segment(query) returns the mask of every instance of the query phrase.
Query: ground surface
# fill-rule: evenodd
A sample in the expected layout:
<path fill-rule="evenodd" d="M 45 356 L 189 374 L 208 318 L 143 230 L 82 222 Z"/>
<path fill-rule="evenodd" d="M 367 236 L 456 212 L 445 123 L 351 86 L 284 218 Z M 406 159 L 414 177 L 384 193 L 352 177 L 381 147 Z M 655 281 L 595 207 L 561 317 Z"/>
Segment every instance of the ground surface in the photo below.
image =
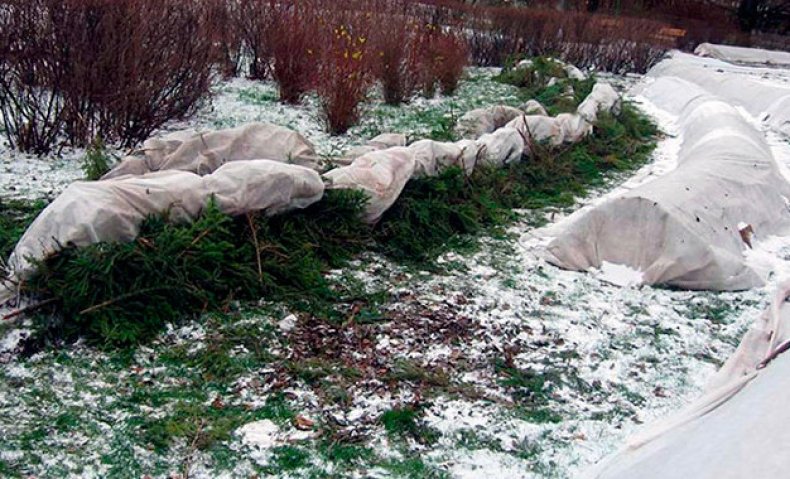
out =
<path fill-rule="evenodd" d="M 573 477 L 593 462 L 614 451 L 625 436 L 653 418 L 677 409 L 697 394 L 707 378 L 733 350 L 751 320 L 764 308 L 771 288 L 741 293 L 698 293 L 615 286 L 629 279 L 616 271 L 585 274 L 562 271 L 545 263 L 539 253 L 547 231 L 533 229 L 524 221 L 499 237 L 485 238 L 477 252 L 446 254 L 432 272 L 397 267 L 373 255 L 360 258 L 350 269 L 332 273 L 373 303 L 345 305 L 343 326 L 317 322 L 268 302 L 172 328 L 151 344 L 133 351 L 102 351 L 79 345 L 22 358 L 15 347 L 26 332 L 24 325 L 0 325 L 0 476 L 73 477 L 458 477 Z M 415 137 L 441 134 L 446 118 L 484 103 L 519 103 L 515 90 L 491 81 L 489 71 L 474 71 L 455 99 L 420 100 L 398 112 L 374 103 L 371 118 L 344 137 L 331 139 L 322 133 L 314 104 L 295 109 L 280 106 L 271 85 L 237 80 L 220 86 L 214 109 L 207 109 L 192 126 L 209 128 L 254 120 L 272 121 L 303 131 L 323 155 L 334 155 L 381 131 L 399 130 Z M 26 162 L 0 151 L 6 170 L 0 177 L 1 194 L 39 197 L 80 176 L 74 161 L 43 162 L 30 174 Z M 643 103 L 667 133 L 654 156 L 654 161 L 619 186 L 627 188 L 673 169 L 680 138 L 674 137 L 674 119 Z M 790 242 L 766 238 L 752 258 L 779 271 L 790 271 Z M 778 160 L 790 165 L 790 143 L 768 133 Z M 549 221 L 561 221 L 567 211 L 545 211 Z M 580 201 L 579 208 L 599 200 L 603 191 Z"/>

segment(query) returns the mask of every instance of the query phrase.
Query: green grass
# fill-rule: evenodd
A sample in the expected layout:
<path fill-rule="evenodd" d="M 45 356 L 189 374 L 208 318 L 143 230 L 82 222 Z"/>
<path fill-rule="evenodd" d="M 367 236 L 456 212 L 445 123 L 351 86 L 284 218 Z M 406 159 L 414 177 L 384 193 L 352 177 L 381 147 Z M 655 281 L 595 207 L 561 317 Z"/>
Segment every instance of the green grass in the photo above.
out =
<path fill-rule="evenodd" d="M 238 90 L 238 99 L 243 102 L 255 105 L 264 105 L 279 102 L 279 94 L 275 91 L 271 91 L 254 88 L 247 88 Z"/>
<path fill-rule="evenodd" d="M 394 460 L 386 461 L 380 464 L 381 467 L 391 473 L 395 478 L 412 479 L 448 479 L 451 477 L 448 473 L 426 464 L 423 460 L 418 457 L 414 457 L 401 460 Z"/>
<path fill-rule="evenodd" d="M 498 378 L 498 383 L 509 391 L 515 402 L 515 411 L 517 415 L 527 421 L 534 423 L 558 423 L 562 421 L 562 417 L 546 407 L 550 402 L 550 396 L 556 387 L 562 383 L 562 377 L 558 371 L 548 370 L 537 372 L 530 370 L 523 370 L 499 358 L 494 361 L 494 370 Z"/>
<path fill-rule="evenodd" d="M 200 450 L 207 450 L 219 443 L 230 439 L 231 433 L 244 424 L 265 419 L 281 421 L 290 420 L 294 414 L 283 401 L 281 396 L 271 396 L 264 407 L 252 410 L 241 406 L 219 406 L 203 404 L 206 400 L 205 394 L 197 394 L 195 398 L 176 402 L 168 416 L 156 419 L 144 419 L 140 427 L 142 443 L 162 453 L 167 451 L 175 439 L 182 438 Z"/>
<path fill-rule="evenodd" d="M 381 415 L 379 421 L 389 435 L 398 438 L 404 439 L 409 438 L 414 440 L 421 444 L 433 444 L 439 439 L 439 432 L 423 424 L 420 418 L 421 410 L 413 405 L 408 407 L 397 408 L 386 411 Z"/>
<path fill-rule="evenodd" d="M 269 474 L 273 474 L 301 469 L 310 466 L 310 454 L 303 449 L 292 446 L 282 446 L 272 449 L 272 464 L 263 470 Z"/>

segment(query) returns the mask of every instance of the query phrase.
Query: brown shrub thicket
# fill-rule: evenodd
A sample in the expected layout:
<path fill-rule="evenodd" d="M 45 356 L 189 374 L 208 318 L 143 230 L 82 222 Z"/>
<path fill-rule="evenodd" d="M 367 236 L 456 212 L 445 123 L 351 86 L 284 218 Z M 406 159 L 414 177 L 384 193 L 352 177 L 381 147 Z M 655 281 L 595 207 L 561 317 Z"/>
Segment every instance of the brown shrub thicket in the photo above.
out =
<path fill-rule="evenodd" d="M 270 37 L 273 31 L 277 3 L 276 0 L 238 0 L 236 24 L 233 27 L 238 33 L 242 40 L 241 49 L 246 58 L 248 66 L 248 74 L 250 78 L 259 80 L 270 78 L 271 74 L 272 48 Z"/>
<path fill-rule="evenodd" d="M 426 56 L 427 62 L 426 68 L 432 73 L 429 81 L 435 81 L 442 93 L 446 95 L 453 95 L 455 92 L 462 77 L 464 69 L 468 63 L 468 46 L 465 38 L 455 31 L 451 30 L 434 29 L 432 36 L 428 44 L 429 48 Z"/>
<path fill-rule="evenodd" d="M 1 0 L 0 6 L 0 110 L 3 116 L 5 132 L 12 144 L 22 150 L 42 154 L 62 143 L 85 146 L 96 136 L 129 147 L 144 139 L 167 121 L 190 116 L 209 94 L 213 64 L 216 59 L 213 38 L 209 31 L 209 11 L 207 2 L 172 0 Z"/>
<path fill-rule="evenodd" d="M 371 67 L 374 76 L 381 86 L 384 101 L 390 105 L 398 105 L 407 101 L 419 89 L 421 58 L 419 35 L 421 26 L 414 15 L 404 4 L 402 8 L 396 8 L 389 10 L 382 8 L 376 18 L 378 23 L 371 36 Z"/>
<path fill-rule="evenodd" d="M 42 154 L 61 144 L 87 145 L 96 135 L 118 145 L 133 146 L 169 120 L 187 117 L 209 96 L 213 71 L 228 76 L 245 74 L 255 79 L 271 78 L 278 83 L 281 101 L 295 104 L 309 91 L 318 93 L 328 130 L 339 134 L 358 120 L 360 106 L 373 80 L 380 84 L 386 103 L 401 104 L 421 89 L 430 96 L 437 88 L 452 95 L 468 61 L 481 66 L 502 65 L 513 55 L 550 55 L 578 65 L 616 72 L 645 71 L 669 48 L 695 46 L 699 41 L 783 42 L 784 37 L 746 37 L 726 28 L 731 19 L 721 10 L 707 10 L 695 0 L 647 1 L 568 1 L 569 11 L 558 11 L 538 1 L 529 8 L 481 6 L 450 0 L 0 0 L 0 106 L 5 134 L 16 148 Z"/>
<path fill-rule="evenodd" d="M 656 21 L 624 17 L 614 17 L 578 12 L 564 12 L 522 8 L 490 7 L 486 8 L 469 9 L 470 15 L 474 17 L 473 24 L 469 29 L 471 53 L 474 63 L 484 65 L 502 65 L 510 55 L 551 55 L 573 63 L 580 67 L 591 67 L 614 72 L 632 71 L 645 72 L 668 49 L 677 45 L 677 38 L 666 34 L 667 25 Z"/>
<path fill-rule="evenodd" d="M 207 33 L 214 46 L 215 61 L 224 78 L 236 77 L 241 73 L 244 62 L 244 55 L 246 51 L 244 44 L 246 37 L 243 27 L 248 23 L 244 15 L 248 13 L 243 7 L 250 3 L 233 0 L 207 0 L 207 18 L 208 24 Z"/>

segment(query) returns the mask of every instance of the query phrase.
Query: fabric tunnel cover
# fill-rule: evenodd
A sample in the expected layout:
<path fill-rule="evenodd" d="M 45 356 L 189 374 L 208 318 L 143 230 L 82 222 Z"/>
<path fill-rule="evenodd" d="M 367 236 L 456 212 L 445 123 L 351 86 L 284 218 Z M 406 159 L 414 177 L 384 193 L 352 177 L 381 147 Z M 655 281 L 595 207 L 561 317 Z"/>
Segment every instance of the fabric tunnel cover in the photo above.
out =
<path fill-rule="evenodd" d="M 762 278 L 746 264 L 743 252 L 747 247 L 741 235 L 741 225 L 749 225 L 760 238 L 780 232 L 790 225 L 790 213 L 787 202 L 790 197 L 790 186 L 780 173 L 762 133 L 749 124 L 736 109 L 695 84 L 673 76 L 660 76 L 646 86 L 642 94 L 655 104 L 671 113 L 680 115 L 683 140 L 676 170 L 589 210 L 573 215 L 548 246 L 547 255 L 550 262 L 563 268 L 581 271 L 600 268 L 604 262 L 626 265 L 642 273 L 644 283 L 668 285 L 686 289 L 725 290 L 742 290 L 762 285 Z"/>
<path fill-rule="evenodd" d="M 790 295 L 790 282 L 779 287 L 771 305 L 754 323 L 734 353 L 708 383 L 702 396 L 678 413 L 649 426 L 646 431 L 631 438 L 620 452 L 589 470 L 583 477 L 590 479 L 729 479 L 786 477 L 790 462 L 790 456 L 787 452 L 790 445 L 790 410 L 787 406 L 786 389 L 790 395 L 790 353 L 783 353 L 790 344 L 790 304 L 786 300 Z"/>

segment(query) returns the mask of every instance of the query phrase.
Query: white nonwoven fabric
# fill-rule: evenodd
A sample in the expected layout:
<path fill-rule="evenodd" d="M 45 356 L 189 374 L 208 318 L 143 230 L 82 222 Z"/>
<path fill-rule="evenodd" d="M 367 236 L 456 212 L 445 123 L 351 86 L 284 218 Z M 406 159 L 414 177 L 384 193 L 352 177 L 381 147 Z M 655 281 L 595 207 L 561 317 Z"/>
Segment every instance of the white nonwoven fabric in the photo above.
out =
<path fill-rule="evenodd" d="M 269 215 L 296 208 L 303 208 L 317 201 L 323 196 L 324 184 L 317 172 L 309 168 L 267 160 L 251 160 L 227 163 L 211 174 L 204 176 L 177 170 L 162 171 L 139 176 L 128 176 L 102 181 L 73 183 L 35 219 L 17 244 L 9 260 L 9 265 L 14 276 L 23 277 L 32 270 L 34 261 L 42 259 L 66 245 L 85 246 L 100 242 L 126 242 L 134 240 L 144 219 L 150 215 L 167 212 L 174 221 L 195 219 L 213 197 L 221 211 L 233 215 L 261 211 Z"/>
<path fill-rule="evenodd" d="M 677 414 L 658 421 L 628 440 L 625 447 L 618 453 L 592 468 L 584 477 L 591 479 L 729 479 L 786 477 L 790 462 L 787 452 L 790 445 L 790 410 L 787 406 L 787 397 L 790 392 L 790 354 L 786 352 L 790 335 L 790 304 L 786 301 L 790 293 L 790 284 L 786 283 L 780 286 L 771 305 L 755 322 L 733 354 L 706 387 L 702 396 Z"/>
<path fill-rule="evenodd" d="M 290 129 L 267 123 L 252 123 L 234 128 L 203 132 L 181 131 L 159 138 L 147 139 L 140 150 L 125 158 L 101 179 L 110 179 L 128 175 L 141 175 L 157 171 L 174 170 L 186 171 L 202 175 L 210 174 L 224 164 L 230 162 L 263 159 L 303 166 L 314 169 L 318 169 L 319 161 L 312 144 L 299 133 Z"/>
<path fill-rule="evenodd" d="M 645 283 L 667 285 L 688 289 L 729 290 L 748 289 L 762 284 L 761 277 L 746 264 L 743 252 L 747 247 L 739 231 L 739 224 L 749 224 L 758 238 L 780 233 L 790 227 L 790 215 L 786 198 L 790 198 L 790 186 L 781 175 L 762 134 L 746 121 L 735 108 L 678 78 L 662 77 L 651 83 L 643 93 L 658 105 L 680 113 L 683 141 L 676 170 L 569 219 L 548 247 L 548 260 L 564 269 L 583 270 L 599 269 L 604 262 L 624 265 L 641 272 Z"/>

